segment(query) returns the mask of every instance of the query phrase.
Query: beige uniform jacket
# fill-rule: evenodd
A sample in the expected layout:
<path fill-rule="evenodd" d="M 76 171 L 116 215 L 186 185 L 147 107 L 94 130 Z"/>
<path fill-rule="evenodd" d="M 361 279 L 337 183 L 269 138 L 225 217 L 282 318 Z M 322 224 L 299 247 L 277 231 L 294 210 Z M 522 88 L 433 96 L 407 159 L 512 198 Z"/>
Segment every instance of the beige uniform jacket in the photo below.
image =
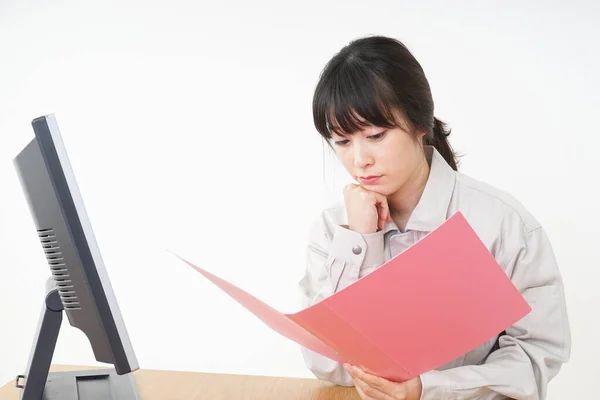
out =
<path fill-rule="evenodd" d="M 547 235 L 536 219 L 513 197 L 495 188 L 453 170 L 433 147 L 427 147 L 430 175 L 420 201 L 409 219 L 405 232 L 400 232 L 392 221 L 376 234 L 362 234 L 348 230 L 346 211 L 344 205 L 324 210 L 313 226 L 310 234 L 306 271 L 300 285 L 305 307 L 311 305 L 351 284 L 414 244 L 456 212 L 461 211 L 532 308 L 532 312 L 506 330 L 505 334 L 493 339 L 444 366 L 421 375 L 423 387 L 421 400 L 500 399 L 537 400 L 546 398 L 548 383 L 570 357 L 571 335 L 560 272 Z M 316 377 L 339 385 L 353 386 L 352 379 L 339 363 L 302 348 L 302 353 L 307 366 Z"/>

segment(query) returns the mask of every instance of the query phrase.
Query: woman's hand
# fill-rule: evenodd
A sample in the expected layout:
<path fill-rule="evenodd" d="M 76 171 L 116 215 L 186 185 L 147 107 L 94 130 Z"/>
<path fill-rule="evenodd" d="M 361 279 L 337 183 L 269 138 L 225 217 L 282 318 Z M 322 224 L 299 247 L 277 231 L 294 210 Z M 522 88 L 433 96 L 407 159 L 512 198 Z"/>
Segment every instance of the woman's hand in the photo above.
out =
<path fill-rule="evenodd" d="M 383 229 L 384 225 L 386 221 L 391 221 L 391 217 L 387 199 L 384 195 L 368 190 L 361 186 L 356 184 L 349 184 L 344 189 L 344 197 L 348 219 L 349 229 L 363 234 L 375 233 L 379 229 Z"/>
<path fill-rule="evenodd" d="M 422 386 L 419 376 L 408 381 L 400 383 L 392 382 L 387 380 L 367 373 L 359 368 L 345 364 L 344 367 L 352 377 L 357 391 L 362 400 L 419 400 L 421 396 Z"/>

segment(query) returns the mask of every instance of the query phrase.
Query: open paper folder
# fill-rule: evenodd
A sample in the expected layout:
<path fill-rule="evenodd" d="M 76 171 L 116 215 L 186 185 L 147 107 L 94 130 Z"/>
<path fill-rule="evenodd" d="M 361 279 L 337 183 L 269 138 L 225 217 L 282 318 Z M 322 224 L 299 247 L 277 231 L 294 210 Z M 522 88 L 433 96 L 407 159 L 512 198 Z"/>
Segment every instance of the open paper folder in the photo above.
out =
<path fill-rule="evenodd" d="M 529 313 L 531 309 L 463 216 L 459 211 L 418 242 L 377 269 L 333 295 L 297 313 L 283 314 L 232 284 L 182 259 L 219 287 L 278 333 L 313 351 L 338 362 L 347 362 L 361 367 L 372 374 L 394 381 L 404 381 L 441 366 L 484 343 Z"/>

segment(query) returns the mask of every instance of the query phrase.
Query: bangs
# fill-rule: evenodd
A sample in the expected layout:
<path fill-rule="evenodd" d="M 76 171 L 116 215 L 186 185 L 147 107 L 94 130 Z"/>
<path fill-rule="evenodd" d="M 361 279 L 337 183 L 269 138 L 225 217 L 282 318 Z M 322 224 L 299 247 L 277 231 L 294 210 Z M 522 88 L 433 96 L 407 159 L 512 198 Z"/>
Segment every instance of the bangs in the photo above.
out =
<path fill-rule="evenodd" d="M 367 70 L 356 63 L 346 61 L 334 68 L 328 69 L 317 86 L 313 100 L 313 116 L 316 129 L 325 139 L 330 139 L 333 132 L 341 136 L 350 135 L 369 126 L 375 126 L 387 128 L 398 126 L 397 114 L 400 110 L 396 96 L 391 88 L 371 70 Z"/>

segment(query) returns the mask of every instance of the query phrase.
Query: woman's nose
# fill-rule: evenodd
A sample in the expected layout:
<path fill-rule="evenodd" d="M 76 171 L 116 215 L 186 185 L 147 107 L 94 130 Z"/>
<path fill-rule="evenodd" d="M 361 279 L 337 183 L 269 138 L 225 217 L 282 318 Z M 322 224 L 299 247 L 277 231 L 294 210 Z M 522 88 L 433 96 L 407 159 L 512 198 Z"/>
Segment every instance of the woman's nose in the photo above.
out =
<path fill-rule="evenodd" d="M 373 158 L 369 151 L 367 147 L 362 144 L 357 142 L 354 146 L 354 166 L 357 168 L 363 168 L 373 163 Z"/>

